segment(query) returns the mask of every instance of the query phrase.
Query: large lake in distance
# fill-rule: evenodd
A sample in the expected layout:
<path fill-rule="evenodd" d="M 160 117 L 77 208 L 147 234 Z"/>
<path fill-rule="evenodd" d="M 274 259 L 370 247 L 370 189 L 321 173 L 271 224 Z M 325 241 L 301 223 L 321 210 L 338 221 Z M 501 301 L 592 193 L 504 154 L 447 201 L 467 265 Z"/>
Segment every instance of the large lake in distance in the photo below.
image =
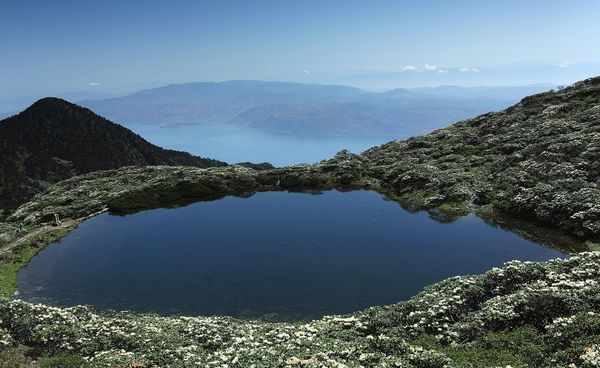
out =
<path fill-rule="evenodd" d="M 310 319 L 325 315 L 356 311 L 372 305 L 384 305 L 407 299 L 429 284 L 451 276 L 480 273 L 513 259 L 537 261 L 566 256 L 560 252 L 523 239 L 515 234 L 490 225 L 475 216 L 468 216 L 451 223 L 440 223 L 433 220 L 425 212 L 411 213 L 377 193 L 368 191 L 328 191 L 318 195 L 303 193 L 273 192 L 258 193 L 248 198 L 230 196 L 214 201 L 203 201 L 176 208 L 150 210 L 123 216 L 105 213 L 86 221 L 60 241 L 45 248 L 18 274 L 18 290 L 22 299 L 59 306 L 86 304 L 101 308 L 187 315 L 227 315 L 245 318 L 269 318 L 277 320 Z"/>
<path fill-rule="evenodd" d="M 166 127 L 154 125 L 130 124 L 126 126 L 152 143 L 164 148 L 186 151 L 199 156 L 216 159 L 230 163 L 247 162 L 269 162 L 277 167 L 301 163 L 314 163 L 332 157 L 341 150 L 346 149 L 354 153 L 360 153 L 367 149 L 387 142 L 394 139 L 399 139 L 407 137 L 335 137 L 295 136 L 262 132 L 258 130 L 227 125 L 200 125 L 190 124 Z"/>

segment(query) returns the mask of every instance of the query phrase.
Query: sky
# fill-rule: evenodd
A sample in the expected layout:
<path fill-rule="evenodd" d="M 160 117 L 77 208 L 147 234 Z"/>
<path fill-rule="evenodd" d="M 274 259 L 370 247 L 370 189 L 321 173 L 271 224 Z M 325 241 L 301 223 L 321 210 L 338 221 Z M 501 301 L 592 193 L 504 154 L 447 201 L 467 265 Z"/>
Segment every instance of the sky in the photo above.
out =
<path fill-rule="evenodd" d="M 152 85 L 196 81 L 215 81 L 233 79 L 286 79 L 290 76 L 334 75 L 370 72 L 415 72 L 443 74 L 447 70 L 472 74 L 469 84 L 486 83 L 484 70 L 500 66 L 517 66 L 522 69 L 551 64 L 559 70 L 600 62 L 599 29 L 600 1 L 571 0 L 435 1 L 364 0 L 275 1 L 219 0 L 212 1 L 94 0 L 60 1 L 0 0 L 0 96 L 66 91 L 94 90 L 115 92 Z M 523 79 L 523 83 L 560 81 Z M 424 84 L 435 84 L 434 75 Z M 554 74 L 543 74 L 543 79 L 551 78 Z"/>

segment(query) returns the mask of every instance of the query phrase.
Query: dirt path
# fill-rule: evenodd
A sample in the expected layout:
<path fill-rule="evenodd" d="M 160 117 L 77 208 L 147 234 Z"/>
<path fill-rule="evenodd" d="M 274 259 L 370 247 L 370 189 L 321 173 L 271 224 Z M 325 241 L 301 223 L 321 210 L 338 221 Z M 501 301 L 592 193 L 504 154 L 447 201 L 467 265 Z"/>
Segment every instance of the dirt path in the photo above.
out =
<path fill-rule="evenodd" d="M 84 217 L 73 220 L 74 219 L 67 219 L 62 222 L 61 225 L 55 226 L 53 225 L 43 224 L 36 228 L 31 230 L 24 235 L 9 243 L 0 250 L 0 255 L 11 252 L 13 249 L 19 245 L 29 241 L 33 238 L 55 229 L 61 228 L 66 229 L 70 231 L 76 227 L 80 223 L 92 217 L 100 214 L 107 211 L 107 209 L 103 209 L 103 210 L 96 212 Z"/>
<path fill-rule="evenodd" d="M 0 250 L 0 254 L 4 254 L 9 252 L 17 246 L 27 241 L 31 238 L 40 234 L 46 231 L 50 228 L 53 228 L 53 226 L 47 225 L 43 225 L 40 227 L 35 229 L 20 237 L 14 241 L 8 244 Z"/>

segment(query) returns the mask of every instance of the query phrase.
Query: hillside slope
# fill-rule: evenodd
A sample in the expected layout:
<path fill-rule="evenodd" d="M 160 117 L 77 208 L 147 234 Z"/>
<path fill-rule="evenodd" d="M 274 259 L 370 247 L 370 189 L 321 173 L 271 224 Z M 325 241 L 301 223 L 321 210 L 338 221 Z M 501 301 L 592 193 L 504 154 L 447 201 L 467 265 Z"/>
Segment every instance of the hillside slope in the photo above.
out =
<path fill-rule="evenodd" d="M 420 95 L 415 93 L 407 92 L 413 96 L 386 94 L 378 94 L 366 95 L 352 102 L 334 102 L 330 103 L 265 105 L 252 108 L 236 116 L 230 123 L 238 126 L 242 126 L 274 133 L 298 136 L 354 136 L 363 137 L 374 136 L 397 137 L 409 137 L 427 133 L 456 121 L 462 120 L 485 112 L 498 110 L 507 106 L 510 102 L 497 100 L 469 100 L 445 97 Z"/>
<path fill-rule="evenodd" d="M 430 134 L 402 141 L 394 141 L 367 151 L 360 158 L 368 176 L 379 179 L 396 195 L 427 208 L 452 205 L 460 210 L 469 211 L 482 206 L 490 206 L 509 214 L 534 220 L 582 237 L 600 237 L 600 77 L 583 81 L 562 90 L 534 95 L 501 112 L 485 114 L 436 131 Z"/>
<path fill-rule="evenodd" d="M 89 110 L 56 98 L 47 98 L 40 100 L 18 115 L 0 121 L 0 150 L 2 154 L 0 158 L 0 207 L 11 207 L 24 201 L 50 184 L 78 174 L 101 170 L 133 165 L 181 165 L 201 167 L 221 166 L 226 164 L 217 161 L 193 156 L 187 153 L 163 149 L 151 144 L 136 134 L 95 114 Z"/>

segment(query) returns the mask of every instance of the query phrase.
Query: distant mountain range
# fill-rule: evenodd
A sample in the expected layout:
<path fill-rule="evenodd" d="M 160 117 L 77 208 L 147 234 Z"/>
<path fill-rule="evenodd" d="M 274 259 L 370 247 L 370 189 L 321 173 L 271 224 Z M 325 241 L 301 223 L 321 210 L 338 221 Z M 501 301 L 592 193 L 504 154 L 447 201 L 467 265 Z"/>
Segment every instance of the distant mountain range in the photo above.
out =
<path fill-rule="evenodd" d="M 0 208 L 10 208 L 24 201 L 51 184 L 78 174 L 133 165 L 180 165 L 202 167 L 227 165 L 223 162 L 193 156 L 188 153 L 163 149 L 151 144 L 130 130 L 106 120 L 87 109 L 57 98 L 46 98 L 38 101 L 19 114 L 0 121 Z"/>
<path fill-rule="evenodd" d="M 81 105 L 87 107 L 112 120 L 125 124 L 133 123 L 156 124 L 219 124 L 226 123 L 239 114 L 253 107 L 274 104 L 301 104 L 331 102 L 360 95 L 362 91 L 353 87 L 321 85 L 309 85 L 294 83 L 250 81 L 228 81 L 217 83 L 212 82 L 179 84 L 144 90 L 126 96 L 108 99 L 79 101 Z"/>
<path fill-rule="evenodd" d="M 582 62 L 555 61 L 551 62 L 514 63 L 494 65 L 471 65 L 455 66 L 433 65 L 400 65 L 392 70 L 358 70 L 321 72 L 307 70 L 267 77 L 267 79 L 303 83 L 332 84 L 347 85 L 370 90 L 387 90 L 401 86 L 405 88 L 410 88 L 452 85 L 471 87 L 480 86 L 511 86 L 530 85 L 542 82 L 554 85 L 569 85 L 579 80 L 598 75 L 600 71 L 600 62 Z"/>
<path fill-rule="evenodd" d="M 354 136 L 394 136 L 403 137 L 425 133 L 439 127 L 483 113 L 502 109 L 511 105 L 529 94 L 549 90 L 551 86 L 538 86 L 506 88 L 464 88 L 451 86 L 408 90 L 398 89 L 380 93 L 367 92 L 356 88 L 344 86 L 258 81 L 229 81 L 217 83 L 196 83 L 178 84 L 144 90 L 122 97 L 81 101 L 80 104 L 114 121 L 124 124 L 152 124 L 165 125 L 188 124 L 230 124 L 254 128 L 268 132 L 299 135 Z"/>
<path fill-rule="evenodd" d="M 518 101 L 527 96 L 548 91 L 556 87 L 549 84 L 536 84 L 527 86 L 493 86 L 467 87 L 448 85 L 433 87 L 410 88 L 409 91 L 418 93 L 456 98 L 473 99 L 491 99 L 511 101 Z"/>

